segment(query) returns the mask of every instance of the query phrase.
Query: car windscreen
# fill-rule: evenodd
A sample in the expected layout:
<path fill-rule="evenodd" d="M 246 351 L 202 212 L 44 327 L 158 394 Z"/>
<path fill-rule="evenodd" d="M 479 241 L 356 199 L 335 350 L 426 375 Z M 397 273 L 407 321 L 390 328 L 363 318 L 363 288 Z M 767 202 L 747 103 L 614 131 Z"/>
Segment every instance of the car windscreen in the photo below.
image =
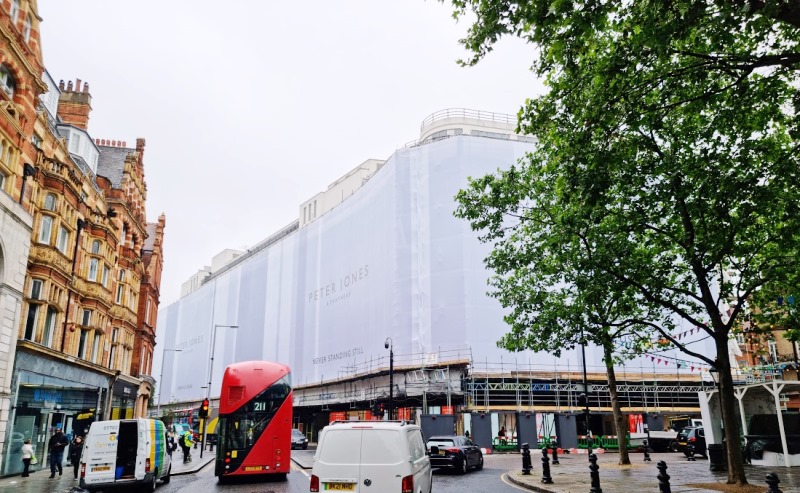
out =
<path fill-rule="evenodd" d="M 440 448 L 446 448 L 453 447 L 456 445 L 453 439 L 440 439 L 432 439 L 428 441 L 426 445 L 429 450 L 431 446 L 436 446 Z"/>

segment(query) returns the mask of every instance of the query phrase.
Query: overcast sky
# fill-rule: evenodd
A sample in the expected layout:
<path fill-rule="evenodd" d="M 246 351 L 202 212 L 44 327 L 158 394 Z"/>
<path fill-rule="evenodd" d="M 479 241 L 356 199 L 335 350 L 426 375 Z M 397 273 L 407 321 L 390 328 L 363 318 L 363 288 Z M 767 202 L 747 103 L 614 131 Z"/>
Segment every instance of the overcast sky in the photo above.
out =
<path fill-rule="evenodd" d="M 125 140 L 131 148 L 138 136 L 146 139 L 145 174 L 148 188 L 147 219 L 153 223 L 162 212 L 166 214 L 165 255 L 161 292 L 162 307 L 178 299 L 181 284 L 224 248 L 248 248 L 297 218 L 299 205 L 367 158 L 386 159 L 403 144 L 418 139 L 420 122 L 429 114 L 445 108 L 465 108 L 515 114 L 525 99 L 543 91 L 529 68 L 533 57 L 531 48 L 516 40 L 505 40 L 478 67 L 462 68 L 455 61 L 466 54 L 458 41 L 469 27 L 452 19 L 450 5 L 428 0 L 274 1 L 126 0 L 39 0 L 44 62 L 55 81 L 80 79 L 89 83 L 93 102 L 88 133 L 94 138 Z"/>

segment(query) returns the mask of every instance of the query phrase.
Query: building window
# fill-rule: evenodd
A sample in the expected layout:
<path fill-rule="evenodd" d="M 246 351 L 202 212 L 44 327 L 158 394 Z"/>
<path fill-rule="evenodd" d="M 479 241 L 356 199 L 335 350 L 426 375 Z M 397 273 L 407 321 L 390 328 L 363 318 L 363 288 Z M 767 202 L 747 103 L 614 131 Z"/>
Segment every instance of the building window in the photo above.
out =
<path fill-rule="evenodd" d="M 40 305 L 36 304 L 29 304 L 29 308 L 25 328 L 24 339 L 33 341 L 35 336 L 38 319 L 38 313 Z"/>
<path fill-rule="evenodd" d="M 124 286 L 120 284 L 120 285 L 117 286 L 117 291 L 115 300 L 117 304 L 121 304 L 123 297 Z"/>
<path fill-rule="evenodd" d="M 96 258 L 91 258 L 89 266 L 88 279 L 89 281 L 96 282 L 98 271 L 99 260 Z"/>
<path fill-rule="evenodd" d="M 7 66 L 3 64 L 4 65 L 0 65 L 0 88 L 7 94 L 9 98 L 13 98 L 15 92 L 16 86 L 16 82 L 13 76 Z"/>
<path fill-rule="evenodd" d="M 313 217 L 316 218 L 317 216 L 317 200 L 314 200 L 313 205 Z"/>
<path fill-rule="evenodd" d="M 44 205 L 44 209 L 50 211 L 55 211 L 56 199 L 55 195 L 51 193 L 48 193 L 45 199 Z"/>
<path fill-rule="evenodd" d="M 36 148 L 41 149 L 42 142 L 42 138 L 37 134 L 35 132 L 32 136 L 31 140 L 33 144 Z"/>
<path fill-rule="evenodd" d="M 19 0 L 12 0 L 11 5 L 10 15 L 12 20 L 12 23 L 15 24 L 18 20 L 18 16 L 20 9 L 20 4 Z"/>
<path fill-rule="evenodd" d="M 57 316 L 57 312 L 54 307 L 48 306 L 46 315 L 44 331 L 41 343 L 45 346 L 52 347 L 53 339 L 55 331 L 55 325 Z"/>
<path fill-rule="evenodd" d="M 119 328 L 113 328 L 112 332 L 110 353 L 109 360 L 109 365 L 108 365 L 110 369 L 115 369 L 115 360 L 117 351 L 117 347 L 118 341 L 117 343 Z"/>
<path fill-rule="evenodd" d="M 46 215 L 42 217 L 40 228 L 39 239 L 39 243 L 48 244 L 50 243 L 52 226 L 52 217 Z"/>
<path fill-rule="evenodd" d="M 69 147 L 69 151 L 76 154 L 79 152 L 80 146 L 80 134 L 75 131 L 71 132 L 70 131 Z"/>
<path fill-rule="evenodd" d="M 99 360 L 99 358 L 101 337 L 100 333 L 96 331 L 94 335 L 94 341 L 93 339 L 91 362 L 97 364 Z"/>
<path fill-rule="evenodd" d="M 107 288 L 108 286 L 109 268 L 104 263 L 103 267 L 102 278 L 101 282 L 103 286 L 103 287 Z"/>
<path fill-rule="evenodd" d="M 24 25 L 24 29 L 23 33 L 25 42 L 29 42 L 32 28 L 31 14 L 28 14 L 25 21 Z"/>
<path fill-rule="evenodd" d="M 31 285 L 30 298 L 34 300 L 40 300 L 41 298 L 42 289 L 43 285 L 43 281 L 39 279 L 32 279 Z"/>
<path fill-rule="evenodd" d="M 77 356 L 82 359 L 86 359 L 86 351 L 88 335 L 89 331 L 85 330 L 81 330 L 80 332 L 78 350 Z"/>
<path fill-rule="evenodd" d="M 67 249 L 68 245 L 69 233 L 63 226 L 59 226 L 59 232 L 57 246 L 58 250 L 62 252 L 65 255 L 67 255 Z"/>
<path fill-rule="evenodd" d="M 82 325 L 86 327 L 90 326 L 92 317 L 92 310 L 86 309 L 84 309 L 82 315 Z"/>
<path fill-rule="evenodd" d="M 147 298 L 146 302 L 145 319 L 145 323 L 149 325 L 153 325 L 150 322 L 150 318 L 151 302 L 150 298 Z"/>
<path fill-rule="evenodd" d="M 0 191 L 6 191 L 6 186 L 9 180 L 8 176 L 10 176 L 2 169 L 0 169 Z"/>
<path fill-rule="evenodd" d="M 99 254 L 100 252 L 100 241 L 95 239 L 92 243 L 91 249 L 91 253 L 94 254 Z"/>
<path fill-rule="evenodd" d="M 118 281 L 120 282 L 124 282 L 125 278 L 125 270 L 123 269 L 121 269 L 118 274 Z"/>

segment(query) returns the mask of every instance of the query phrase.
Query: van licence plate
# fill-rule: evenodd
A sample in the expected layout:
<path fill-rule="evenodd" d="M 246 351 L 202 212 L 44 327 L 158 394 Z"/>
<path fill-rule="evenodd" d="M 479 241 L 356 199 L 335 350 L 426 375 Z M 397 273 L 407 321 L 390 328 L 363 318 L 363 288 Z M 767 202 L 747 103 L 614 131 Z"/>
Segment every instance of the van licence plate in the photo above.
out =
<path fill-rule="evenodd" d="M 110 471 L 111 470 L 111 466 L 93 466 L 92 468 L 92 472 Z"/>
<path fill-rule="evenodd" d="M 324 483 L 325 487 L 325 490 L 346 491 L 355 491 L 355 483 Z"/>

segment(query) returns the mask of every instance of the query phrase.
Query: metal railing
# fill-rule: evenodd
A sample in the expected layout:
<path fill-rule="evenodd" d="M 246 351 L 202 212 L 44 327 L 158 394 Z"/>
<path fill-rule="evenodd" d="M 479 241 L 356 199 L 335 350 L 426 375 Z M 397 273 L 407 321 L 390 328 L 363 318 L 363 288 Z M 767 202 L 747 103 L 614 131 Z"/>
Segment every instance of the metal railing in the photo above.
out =
<path fill-rule="evenodd" d="M 442 110 L 433 113 L 424 119 L 420 128 L 421 130 L 436 121 L 451 118 L 466 118 L 515 125 L 517 124 L 517 116 L 513 115 L 462 108 L 452 108 L 448 109 Z"/>

